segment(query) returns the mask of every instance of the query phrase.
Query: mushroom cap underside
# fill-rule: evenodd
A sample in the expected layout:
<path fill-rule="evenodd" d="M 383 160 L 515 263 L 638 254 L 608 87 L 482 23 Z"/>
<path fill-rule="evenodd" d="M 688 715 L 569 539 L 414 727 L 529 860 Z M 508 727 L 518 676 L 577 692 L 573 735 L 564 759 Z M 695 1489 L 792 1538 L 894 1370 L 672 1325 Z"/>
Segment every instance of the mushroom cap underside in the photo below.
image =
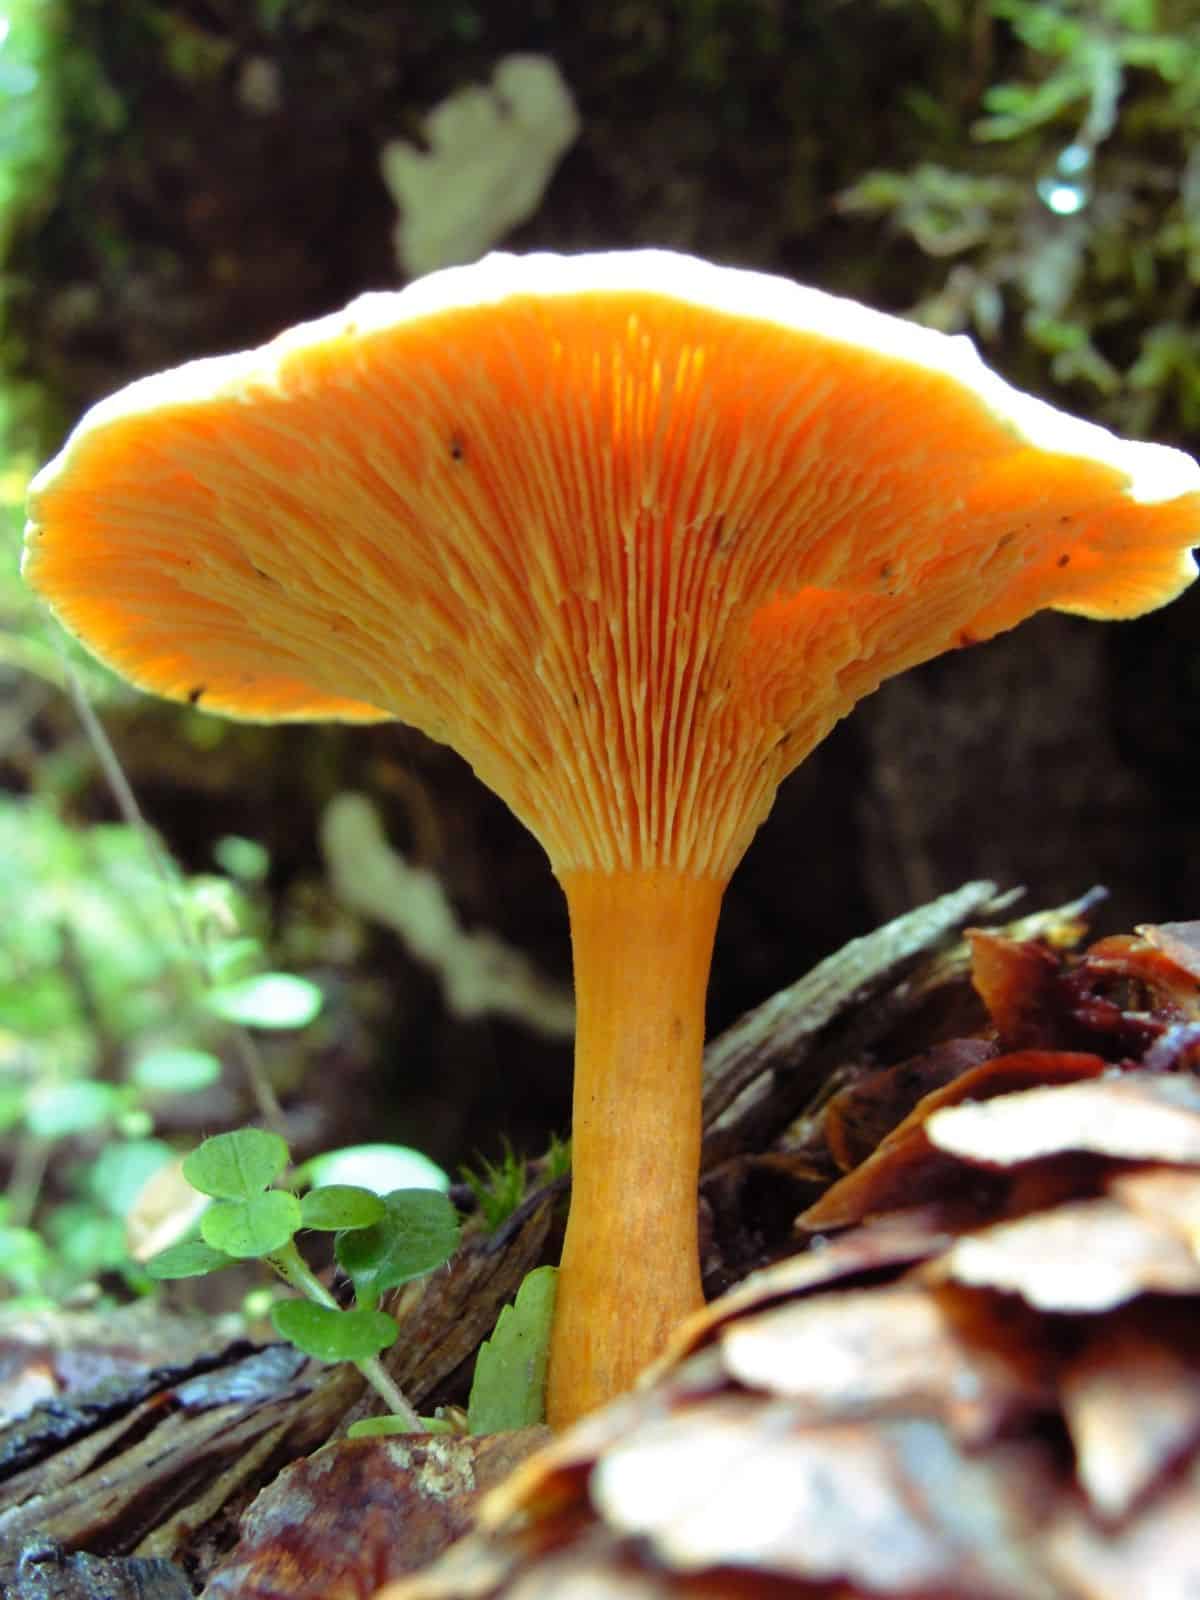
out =
<path fill-rule="evenodd" d="M 1178 450 L 1126 442 L 1012 389 L 981 363 L 969 344 L 785 281 L 658 251 L 575 257 L 492 257 L 359 302 L 249 353 L 203 360 L 137 383 L 94 408 L 32 486 L 24 572 L 69 629 L 127 678 L 151 691 L 250 719 L 399 718 L 456 747 L 541 838 L 557 868 L 667 865 L 701 873 L 730 871 L 786 773 L 880 680 L 952 646 L 988 637 L 1046 606 L 1098 617 L 1132 616 L 1174 597 L 1196 574 L 1189 548 L 1200 539 L 1200 469 Z"/>

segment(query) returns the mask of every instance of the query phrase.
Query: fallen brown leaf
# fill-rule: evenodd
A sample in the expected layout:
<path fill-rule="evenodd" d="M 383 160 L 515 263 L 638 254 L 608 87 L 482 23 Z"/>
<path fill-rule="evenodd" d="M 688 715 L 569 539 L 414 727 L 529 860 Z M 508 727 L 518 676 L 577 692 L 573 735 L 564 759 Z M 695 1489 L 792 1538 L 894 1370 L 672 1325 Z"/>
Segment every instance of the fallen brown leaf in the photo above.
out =
<path fill-rule="evenodd" d="M 1152 1329 L 1133 1319 L 1094 1333 L 1064 1369 L 1062 1381 L 1062 1409 L 1075 1448 L 1077 1477 L 1093 1506 L 1107 1519 L 1123 1518 L 1146 1492 L 1200 1439 L 1200 1372 L 1194 1359 L 1154 1338 Z"/>
<path fill-rule="evenodd" d="M 1200 982 L 1200 921 L 1187 921 L 1138 926 L 1137 932 L 1150 944 L 1159 950 L 1179 969 Z"/>
<path fill-rule="evenodd" d="M 726 1396 L 711 1402 L 702 1410 L 680 1410 L 619 1444 L 598 1463 L 588 1486 L 593 1505 L 615 1533 L 647 1541 L 656 1559 L 682 1572 L 727 1565 L 814 1581 L 842 1579 L 882 1594 L 907 1594 L 938 1588 L 1015 1600 L 1050 1592 L 1021 1550 L 1027 1532 L 1020 1502 L 986 1466 L 956 1449 L 943 1430 L 917 1417 L 868 1425 L 841 1422 L 799 1428 L 794 1407 L 757 1398 Z M 968 1537 L 972 1524 L 991 1523 L 996 1536 L 989 1544 Z"/>
<path fill-rule="evenodd" d="M 1200 1091 L 1190 1080 L 1111 1070 L 1099 1057 L 1027 1050 L 987 1063 L 926 1098 L 878 1154 L 923 1140 L 926 1160 L 967 1182 L 985 1165 L 1053 1175 L 1067 1161 L 1070 1179 L 1014 1187 L 1024 1211 L 947 1236 L 944 1206 L 882 1215 L 760 1273 L 692 1320 L 642 1387 L 555 1440 L 484 1501 L 474 1532 L 430 1568 L 382 1592 L 382 1600 L 539 1600 L 568 1595 L 656 1600 L 689 1595 L 792 1595 L 810 1600 L 1107 1600 L 1194 1596 L 1200 1575 L 1195 1531 L 1200 1510 L 1200 1359 L 1193 1332 L 1200 1305 L 1200 1171 L 1187 1170 L 1200 1113 Z M 949 1110 L 949 1100 L 1005 1088 L 1016 1091 Z M 1032 1090 L 1025 1087 L 1038 1069 L 1062 1081 Z M 950 1129 L 946 1149 L 930 1143 L 929 1131 Z M 857 1171 L 834 1187 L 851 1191 Z"/>
<path fill-rule="evenodd" d="M 971 980 L 989 1012 L 1001 1048 L 1006 1052 L 1051 1046 L 1059 1042 L 1055 1000 L 1061 968 L 1060 956 L 1038 940 L 1016 940 L 993 930 L 969 929 L 967 938 L 971 953 Z"/>
<path fill-rule="evenodd" d="M 727 1324 L 718 1335 L 725 1372 L 741 1383 L 808 1404 L 814 1416 L 892 1415 L 907 1412 L 936 1415 L 961 1444 L 975 1443 L 994 1434 L 1002 1424 L 1045 1403 L 1048 1391 L 1032 1344 L 1023 1340 L 1011 1314 L 1004 1319 L 979 1300 L 947 1291 L 936 1294 L 914 1281 L 832 1293 L 790 1303 Z"/>
<path fill-rule="evenodd" d="M 968 1071 L 945 1086 L 926 1095 L 868 1159 L 836 1183 L 796 1220 L 799 1228 L 813 1233 L 858 1223 L 871 1214 L 936 1200 L 944 1204 L 978 1185 L 978 1178 L 960 1163 L 933 1148 L 925 1125 L 934 1113 L 968 1099 L 987 1100 L 1031 1085 L 1101 1076 L 1108 1064 L 1097 1055 L 1028 1049 L 998 1057 Z M 991 1192 L 980 1200 L 984 1207 L 996 1205 Z"/>
<path fill-rule="evenodd" d="M 869 1157 L 927 1094 L 939 1090 L 998 1054 L 996 1044 L 982 1039 L 950 1040 L 919 1056 L 876 1072 L 836 1093 L 825 1106 L 824 1138 L 838 1168 L 847 1172 Z"/>
<path fill-rule="evenodd" d="M 1113 1529 L 1097 1523 L 1078 1508 L 1066 1511 L 1048 1538 L 1048 1558 L 1070 1593 L 1088 1600 L 1130 1600 L 1139 1595 L 1151 1600 L 1195 1600 L 1200 1588 L 1200 1459 L 1193 1458 L 1179 1479 L 1135 1519 Z"/>
<path fill-rule="evenodd" d="M 979 1164 L 1008 1166 L 1073 1150 L 1114 1157 L 1200 1164 L 1200 1085 L 1188 1079 L 1126 1075 L 1056 1087 L 1040 1087 L 980 1103 L 962 1104 L 932 1112 L 923 1125 L 933 1146 Z"/>
<path fill-rule="evenodd" d="M 1133 1172 L 1121 1171 L 1109 1180 L 1109 1192 L 1131 1211 L 1162 1223 L 1167 1223 L 1181 1234 L 1192 1250 L 1200 1254 L 1200 1173 L 1151 1167 Z"/>
<path fill-rule="evenodd" d="M 1060 1205 L 1049 1211 L 980 1230 L 959 1238 L 930 1270 L 937 1275 L 962 1284 L 1019 1294 L 1026 1303 L 1043 1311 L 1096 1312 L 1114 1308 L 1143 1293 L 1200 1294 L 1200 1260 L 1168 1227 L 1134 1214 L 1113 1200 L 1100 1198 Z"/>

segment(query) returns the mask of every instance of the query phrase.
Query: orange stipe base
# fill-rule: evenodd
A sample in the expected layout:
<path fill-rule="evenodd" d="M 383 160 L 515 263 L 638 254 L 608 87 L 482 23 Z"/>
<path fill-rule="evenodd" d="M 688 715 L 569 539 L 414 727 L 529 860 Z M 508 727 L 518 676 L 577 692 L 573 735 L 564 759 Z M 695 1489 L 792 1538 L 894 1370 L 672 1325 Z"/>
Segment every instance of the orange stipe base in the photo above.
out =
<path fill-rule="evenodd" d="M 572 1201 L 559 1281 L 547 1400 L 548 1421 L 559 1428 L 628 1389 L 684 1317 L 701 1305 L 697 1221 L 704 1000 L 723 883 L 660 870 L 635 873 L 572 872 L 561 877 L 570 910 L 578 1010 L 574 1092 Z"/>

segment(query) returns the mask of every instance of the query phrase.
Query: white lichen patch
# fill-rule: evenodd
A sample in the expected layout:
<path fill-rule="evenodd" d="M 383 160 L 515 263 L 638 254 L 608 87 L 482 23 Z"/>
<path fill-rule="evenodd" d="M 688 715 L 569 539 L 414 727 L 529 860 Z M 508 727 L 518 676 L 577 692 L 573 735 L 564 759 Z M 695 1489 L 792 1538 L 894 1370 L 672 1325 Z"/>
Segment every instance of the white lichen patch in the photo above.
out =
<path fill-rule="evenodd" d="M 442 267 L 473 261 L 536 211 L 556 166 L 579 132 L 580 121 L 571 92 L 555 63 L 545 55 L 517 54 L 501 59 L 488 86 L 474 84 L 459 90 L 435 107 L 422 122 L 426 151 L 401 140 L 384 146 L 380 158 L 382 177 L 402 212 L 394 236 L 398 261 L 407 275 L 416 277 Z"/>
<path fill-rule="evenodd" d="M 473 1494 L 477 1486 L 474 1458 L 461 1439 L 432 1436 L 427 1440 L 388 1441 L 388 1454 L 395 1467 L 413 1472 L 420 1491 L 426 1498 L 451 1501 Z"/>

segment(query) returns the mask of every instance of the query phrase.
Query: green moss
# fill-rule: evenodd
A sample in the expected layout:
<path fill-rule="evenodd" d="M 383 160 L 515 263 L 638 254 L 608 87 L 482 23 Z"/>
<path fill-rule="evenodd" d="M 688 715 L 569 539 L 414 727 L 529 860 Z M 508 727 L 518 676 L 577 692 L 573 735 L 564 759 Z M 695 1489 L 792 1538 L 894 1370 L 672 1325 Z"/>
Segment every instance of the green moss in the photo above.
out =
<path fill-rule="evenodd" d="M 844 213 L 886 218 L 890 231 L 911 240 L 928 262 L 913 309 L 927 322 L 1007 344 L 1001 358 L 1020 382 L 1075 391 L 1074 403 L 1124 430 L 1178 437 L 1195 427 L 1200 405 L 1197 341 L 1186 324 L 1200 267 L 1200 166 L 1193 143 L 1200 107 L 1200 18 L 1192 5 L 1151 0 L 1058 0 L 989 0 L 986 32 L 973 45 L 994 76 L 948 125 L 928 118 L 930 158 L 901 169 L 872 171 L 841 195 Z"/>
<path fill-rule="evenodd" d="M 0 258 L 6 250 L 12 228 L 19 217 L 40 206 L 51 191 L 62 155 L 62 132 L 52 96 L 45 91 L 60 13 L 54 0 L 7 0 L 0 8 Z"/>
<path fill-rule="evenodd" d="M 55 96 L 48 86 L 53 76 L 54 58 L 63 18 L 56 0 L 6 0 L 0 7 L 0 474 L 0 513 L 6 531 L 11 529 L 13 503 L 21 497 L 18 480 L 41 441 L 45 409 L 39 384 L 14 376 L 26 352 L 11 310 L 20 288 L 9 279 L 8 260 L 12 240 L 18 228 L 35 225 L 50 208 L 65 146 Z"/>

